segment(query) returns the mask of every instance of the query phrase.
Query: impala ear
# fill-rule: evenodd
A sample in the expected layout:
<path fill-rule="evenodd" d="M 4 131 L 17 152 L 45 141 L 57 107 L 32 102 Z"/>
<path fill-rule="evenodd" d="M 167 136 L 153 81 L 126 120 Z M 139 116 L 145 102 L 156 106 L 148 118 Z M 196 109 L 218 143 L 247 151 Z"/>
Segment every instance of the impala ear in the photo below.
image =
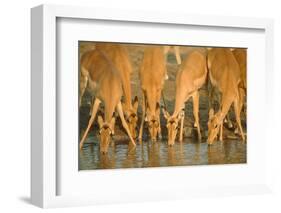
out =
<path fill-rule="evenodd" d="M 98 118 L 98 123 L 100 128 L 101 128 L 104 122 L 102 117 L 99 115 Z"/>
<path fill-rule="evenodd" d="M 163 107 L 162 111 L 165 119 L 168 119 L 170 116 L 169 112 L 167 111 L 165 107 Z"/>
<path fill-rule="evenodd" d="M 212 107 L 209 111 L 209 120 L 211 120 L 214 116 L 214 109 Z"/>
<path fill-rule="evenodd" d="M 135 111 L 136 112 L 137 112 L 138 106 L 138 98 L 136 95 L 133 102 L 133 107 Z"/>

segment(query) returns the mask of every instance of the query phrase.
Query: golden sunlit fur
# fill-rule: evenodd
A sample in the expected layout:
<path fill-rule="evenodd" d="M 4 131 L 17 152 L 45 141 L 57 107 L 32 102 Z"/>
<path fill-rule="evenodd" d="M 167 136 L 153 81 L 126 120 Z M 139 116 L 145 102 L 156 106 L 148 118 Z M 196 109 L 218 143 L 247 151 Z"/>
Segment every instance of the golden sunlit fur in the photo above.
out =
<path fill-rule="evenodd" d="M 132 71 L 132 67 L 129 58 L 128 52 L 125 46 L 117 44 L 103 43 L 97 43 L 95 46 L 95 50 L 90 51 L 85 54 L 90 54 L 95 52 L 97 50 L 104 52 L 115 67 L 121 77 L 123 94 L 124 94 L 124 101 L 123 108 L 124 114 L 133 138 L 136 138 L 136 129 L 138 117 L 137 118 L 138 100 L 136 96 L 132 106 L 131 85 L 131 81 L 130 79 Z M 82 68 L 80 76 L 80 106 L 81 104 L 81 99 L 86 88 L 88 79 L 87 78 L 87 70 Z"/>
<path fill-rule="evenodd" d="M 81 59 L 81 73 L 87 73 L 88 85 L 90 92 L 95 96 L 95 100 L 92 109 L 92 113 L 86 130 L 80 142 L 80 147 L 81 149 L 91 126 L 94 121 L 98 108 L 101 102 L 103 102 L 105 107 L 104 116 L 105 117 L 103 122 L 111 128 L 109 129 L 113 129 L 112 124 L 113 126 L 112 119 L 115 108 L 117 110 L 122 122 L 122 124 L 128 135 L 132 143 L 135 144 L 130 132 L 129 128 L 125 120 L 124 116 L 121 101 L 122 91 L 122 79 L 120 73 L 116 68 L 113 63 L 104 51 L 97 48 L 96 50 L 88 52 L 83 55 Z M 100 147 L 102 152 L 107 152 L 109 137 L 108 127 L 106 129 L 107 131 L 102 135 L 100 143 L 101 143 Z M 103 129 L 103 125 L 100 125 L 100 128 Z"/>
<path fill-rule="evenodd" d="M 175 106 L 174 113 L 170 116 L 168 112 L 164 108 L 163 112 L 165 117 L 167 121 L 168 137 L 168 144 L 173 145 L 175 141 L 179 123 L 180 119 L 180 141 L 184 140 L 183 139 L 183 130 L 184 114 L 185 104 L 192 96 L 193 100 L 193 112 L 195 120 L 195 125 L 197 128 L 198 136 L 198 140 L 201 141 L 201 136 L 199 120 L 199 89 L 202 87 L 206 80 L 207 75 L 206 60 L 206 56 L 198 51 L 194 51 L 186 58 L 177 74 L 176 81 L 176 93 Z"/>
<path fill-rule="evenodd" d="M 239 88 L 243 88 L 245 91 L 247 88 L 247 77 L 246 73 L 247 65 L 247 53 L 246 49 L 241 49 L 237 48 L 232 51 L 237 61 L 240 68 L 241 80 L 239 84 Z"/>
<path fill-rule="evenodd" d="M 98 122 L 100 130 L 99 132 L 100 138 L 100 152 L 103 153 L 107 153 L 107 150 L 110 143 L 111 137 L 113 135 L 114 135 L 115 117 L 113 117 L 109 123 L 103 121 L 103 118 L 100 116 L 98 116 Z"/>
<path fill-rule="evenodd" d="M 129 59 L 128 51 L 124 45 L 108 43 L 97 43 L 96 46 L 97 49 L 104 51 L 112 62 L 119 72 L 121 77 L 122 82 L 122 86 L 124 97 L 124 101 L 123 108 L 124 114 L 133 138 L 136 138 L 136 129 L 138 117 L 137 114 L 138 104 L 138 100 L 136 96 L 132 105 L 131 84 L 131 79 L 130 79 L 132 72 L 132 67 L 131 63 Z"/>
<path fill-rule="evenodd" d="M 247 54 L 246 49 L 243 49 L 239 48 L 237 49 L 233 49 L 231 50 L 235 58 L 238 63 L 240 70 L 240 76 L 241 80 L 239 84 L 238 83 L 239 97 L 240 98 L 239 105 L 239 115 L 240 115 L 244 104 L 247 90 L 246 75 L 246 70 L 247 66 L 246 62 Z M 231 120 L 230 119 L 229 112 L 226 117 L 225 122 L 227 122 L 229 128 L 233 128 L 233 125 Z M 239 133 L 238 127 L 236 125 L 235 132 L 235 133 Z"/>
<path fill-rule="evenodd" d="M 131 133 L 133 138 L 136 138 L 137 136 L 136 127 L 137 129 L 138 116 L 137 112 L 138 108 L 138 100 L 137 96 L 135 96 L 132 107 L 128 110 L 128 108 L 126 108 L 127 110 L 125 114 L 125 117 L 129 127 Z M 124 107 L 124 104 L 123 105 Z"/>
<path fill-rule="evenodd" d="M 221 94 L 220 110 L 215 114 L 213 109 L 210 109 L 209 115 L 208 128 L 208 144 L 212 144 L 216 138 L 218 134 L 219 130 L 221 130 L 221 139 L 222 137 L 223 121 L 228 112 L 231 105 L 234 104 L 235 115 L 241 136 L 244 142 L 245 139 L 241 124 L 239 106 L 240 102 L 240 98 L 238 86 L 241 81 L 240 69 L 238 64 L 231 50 L 226 48 L 213 48 L 208 51 L 208 61 L 209 77 L 212 85 L 218 89 Z"/>
<path fill-rule="evenodd" d="M 246 49 L 235 49 L 233 52 L 234 55 L 237 61 L 240 68 L 240 74 L 241 80 L 238 86 L 239 90 L 240 103 L 239 108 L 239 113 L 240 113 L 244 104 L 245 99 L 247 91 L 247 73 L 246 75 L 247 69 L 247 53 Z"/>
<path fill-rule="evenodd" d="M 161 137 L 160 116 L 160 109 L 159 102 L 160 104 L 161 93 L 163 88 L 166 75 L 166 65 L 165 60 L 164 47 L 158 46 L 153 46 L 151 47 L 147 47 L 144 52 L 144 56 L 139 75 L 140 76 L 140 80 L 143 97 L 142 102 L 142 118 L 140 130 L 139 135 L 139 140 L 142 140 L 143 127 L 145 119 L 149 125 L 149 130 L 151 138 L 154 142 L 156 140 L 157 136 Z"/>

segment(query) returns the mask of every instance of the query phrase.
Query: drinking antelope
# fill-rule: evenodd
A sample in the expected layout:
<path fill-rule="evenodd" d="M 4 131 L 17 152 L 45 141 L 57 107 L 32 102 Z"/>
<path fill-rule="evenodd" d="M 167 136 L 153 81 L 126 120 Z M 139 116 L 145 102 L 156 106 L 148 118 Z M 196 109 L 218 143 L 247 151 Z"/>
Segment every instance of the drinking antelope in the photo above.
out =
<path fill-rule="evenodd" d="M 144 121 L 147 120 L 148 124 L 149 131 L 152 141 L 156 141 L 157 135 L 161 138 L 160 115 L 160 104 L 161 92 L 163 88 L 166 75 L 166 65 L 165 60 L 164 47 L 158 46 L 154 46 L 150 47 L 147 47 L 144 52 L 143 60 L 139 74 L 140 78 L 140 82 L 142 91 L 142 117 L 139 135 L 139 139 L 141 142 L 142 138 Z"/>
<path fill-rule="evenodd" d="M 206 60 L 206 56 L 198 51 L 194 51 L 185 59 L 177 74 L 176 81 L 176 91 L 175 106 L 173 114 L 171 116 L 166 109 L 163 109 L 163 114 L 167 121 L 168 137 L 168 145 L 170 146 L 174 145 L 176 137 L 179 127 L 179 120 L 180 122 L 180 129 L 179 140 L 182 141 L 183 139 L 184 112 L 185 108 L 185 104 L 192 96 L 193 100 L 193 113 L 195 120 L 195 126 L 197 127 L 198 139 L 201 142 L 201 136 L 199 120 L 199 90 L 204 84 L 206 80 L 207 75 Z"/>
<path fill-rule="evenodd" d="M 217 136 L 220 129 L 220 140 L 222 140 L 223 121 L 229 110 L 233 102 L 234 106 L 235 116 L 243 142 L 245 138 L 241 124 L 239 107 L 241 100 L 238 86 L 241 81 L 241 77 L 240 70 L 239 66 L 233 54 L 230 49 L 224 48 L 213 48 L 208 51 L 208 59 L 207 63 L 209 72 L 209 77 L 212 85 L 218 89 L 221 94 L 220 109 L 215 115 L 213 109 L 210 109 L 209 113 L 208 130 L 208 144 L 212 144 Z"/>
<path fill-rule="evenodd" d="M 98 43 L 95 45 L 95 49 L 103 51 L 114 65 L 119 73 L 122 82 L 122 86 L 124 97 L 123 111 L 131 133 L 133 138 L 136 138 L 136 129 L 138 117 L 137 118 L 138 99 L 136 95 L 132 105 L 131 99 L 132 95 L 131 94 L 131 82 L 130 77 L 132 72 L 132 68 L 126 47 L 124 45 L 104 43 Z M 82 81 L 80 81 L 80 86 L 82 86 L 81 90 L 80 99 L 81 103 L 81 98 L 87 85 L 87 78 L 85 81 L 82 76 L 87 76 L 87 70 L 81 70 Z"/>
<path fill-rule="evenodd" d="M 113 115 L 116 109 L 121 119 L 122 124 L 128 135 L 132 144 L 135 145 L 135 143 L 132 137 L 128 126 L 125 120 L 124 116 L 121 101 L 122 91 L 122 78 L 120 73 L 117 69 L 114 64 L 103 50 L 97 48 L 94 50 L 86 53 L 82 56 L 81 61 L 81 73 L 87 73 L 86 78 L 88 81 L 88 86 L 91 92 L 95 97 L 94 103 L 92 107 L 92 114 L 85 132 L 80 142 L 80 149 L 82 148 L 85 140 L 92 124 L 94 122 L 97 111 L 100 104 L 103 101 L 105 109 L 104 114 L 104 119 L 99 115 L 98 120 L 100 131 L 100 150 L 102 153 L 106 153 L 110 142 L 110 136 L 114 134 L 115 117 Z"/>
<path fill-rule="evenodd" d="M 240 70 L 240 76 L 241 80 L 239 84 L 238 85 L 240 101 L 239 104 L 239 114 L 241 113 L 244 103 L 246 95 L 247 88 L 246 71 L 247 67 L 246 60 L 247 54 L 246 49 L 236 48 L 235 49 L 231 49 L 232 52 L 235 57 L 235 58 L 238 63 Z M 229 113 L 227 114 L 227 118 L 226 120 L 228 124 L 228 127 L 232 129 L 233 125 L 230 119 Z M 235 128 L 235 133 L 239 133 L 238 127 Z"/>

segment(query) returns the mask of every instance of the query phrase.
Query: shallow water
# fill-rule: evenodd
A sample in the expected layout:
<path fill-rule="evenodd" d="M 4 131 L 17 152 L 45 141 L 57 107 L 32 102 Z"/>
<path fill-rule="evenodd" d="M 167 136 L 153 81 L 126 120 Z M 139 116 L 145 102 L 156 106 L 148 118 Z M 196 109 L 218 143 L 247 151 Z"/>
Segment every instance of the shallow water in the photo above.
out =
<path fill-rule="evenodd" d="M 83 148 L 79 154 L 79 170 L 107 169 L 122 168 L 140 168 L 153 167 L 176 166 L 201 165 L 218 164 L 229 164 L 246 163 L 246 158 L 247 148 L 246 144 L 238 140 L 226 140 L 223 142 L 216 142 L 210 146 L 206 143 L 199 143 L 187 138 L 182 142 L 176 142 L 173 147 L 168 147 L 166 141 L 148 142 L 142 142 L 142 144 L 138 144 L 134 150 L 127 142 L 117 142 L 111 144 L 107 154 L 100 154 L 98 142 L 93 137 L 89 137 L 87 141 L 93 141 L 91 142 L 85 143 Z"/>

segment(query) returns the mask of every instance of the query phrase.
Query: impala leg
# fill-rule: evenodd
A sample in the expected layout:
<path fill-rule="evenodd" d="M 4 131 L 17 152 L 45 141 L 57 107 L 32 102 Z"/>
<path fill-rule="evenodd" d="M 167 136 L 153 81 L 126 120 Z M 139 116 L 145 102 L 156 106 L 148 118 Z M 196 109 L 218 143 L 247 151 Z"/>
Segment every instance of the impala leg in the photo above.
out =
<path fill-rule="evenodd" d="M 158 136 L 160 140 L 162 139 L 162 135 L 160 121 L 160 115 L 158 119 L 159 121 L 159 127 L 158 132 Z"/>
<path fill-rule="evenodd" d="M 179 66 L 181 64 L 181 60 L 179 46 L 174 46 L 174 49 L 177 63 Z"/>
<path fill-rule="evenodd" d="M 226 116 L 226 120 L 228 127 L 229 128 L 231 128 L 229 129 L 233 128 L 233 124 L 230 118 L 230 114 L 228 112 Z"/>
<path fill-rule="evenodd" d="M 179 141 L 182 142 L 183 140 L 183 130 L 185 115 L 185 113 L 184 108 L 181 113 L 181 118 L 180 123 L 181 121 L 180 126 L 180 134 Z"/>
<path fill-rule="evenodd" d="M 243 131 L 241 123 L 240 115 L 239 106 L 239 98 L 236 98 L 234 101 L 234 109 L 237 123 L 238 127 L 239 130 L 243 141 L 245 141 L 245 137 Z"/>
<path fill-rule="evenodd" d="M 238 111 L 240 119 L 241 119 L 241 113 L 243 108 L 245 97 L 245 93 L 244 89 L 240 88 L 239 89 L 239 104 L 238 108 L 239 107 Z M 237 125 L 235 129 L 235 134 L 239 134 L 239 130 Z"/>
<path fill-rule="evenodd" d="M 245 90 L 243 88 L 239 88 L 239 112 L 241 113 L 244 103 L 245 99 Z"/>
<path fill-rule="evenodd" d="M 124 116 L 121 102 L 120 101 L 117 105 L 117 110 L 121 120 L 122 124 L 122 125 L 126 131 L 130 139 L 130 140 L 135 147 L 136 145 L 131 135 L 131 133 L 128 126 L 127 122 L 125 120 Z"/>
<path fill-rule="evenodd" d="M 247 115 L 247 107 L 245 106 L 247 106 L 245 102 L 246 96 L 246 91 L 244 88 L 243 92 L 243 96 L 240 103 L 241 103 L 241 112 L 242 110 L 245 117 L 246 119 Z"/>
<path fill-rule="evenodd" d="M 143 129 L 144 122 L 145 118 L 146 110 L 146 99 L 144 94 L 143 92 L 142 105 L 142 117 L 140 129 L 138 139 L 139 137 L 139 141 L 142 141 Z"/>
<path fill-rule="evenodd" d="M 162 140 L 161 122 L 160 122 L 160 111 L 159 111 L 159 114 L 157 113 L 158 114 L 157 117 L 158 117 L 158 121 L 159 121 L 159 128 L 158 128 L 158 137 L 160 140 Z M 160 110 L 160 109 L 159 109 Z"/>
<path fill-rule="evenodd" d="M 95 99 L 95 97 L 92 97 L 91 102 L 91 106 L 93 106 Z M 89 112 L 89 116 L 91 116 L 93 108 L 91 107 Z"/>
<path fill-rule="evenodd" d="M 245 90 L 241 88 L 239 88 L 239 114 L 241 115 L 242 110 L 244 105 L 245 97 Z"/>
<path fill-rule="evenodd" d="M 195 119 L 195 123 L 197 128 L 198 138 L 199 142 L 201 142 L 201 134 L 199 120 L 199 93 L 200 92 L 196 91 L 193 96 L 193 114 Z"/>
<path fill-rule="evenodd" d="M 89 121 L 86 131 L 85 131 L 83 136 L 80 142 L 80 149 L 82 149 L 84 142 L 87 136 L 91 126 L 95 119 L 96 114 L 99 106 L 101 102 L 100 100 L 96 98 L 93 105 L 92 110 L 92 114 Z"/>
<path fill-rule="evenodd" d="M 220 134 L 219 139 L 222 143 L 223 139 L 223 121 L 222 124 L 220 126 Z"/>

